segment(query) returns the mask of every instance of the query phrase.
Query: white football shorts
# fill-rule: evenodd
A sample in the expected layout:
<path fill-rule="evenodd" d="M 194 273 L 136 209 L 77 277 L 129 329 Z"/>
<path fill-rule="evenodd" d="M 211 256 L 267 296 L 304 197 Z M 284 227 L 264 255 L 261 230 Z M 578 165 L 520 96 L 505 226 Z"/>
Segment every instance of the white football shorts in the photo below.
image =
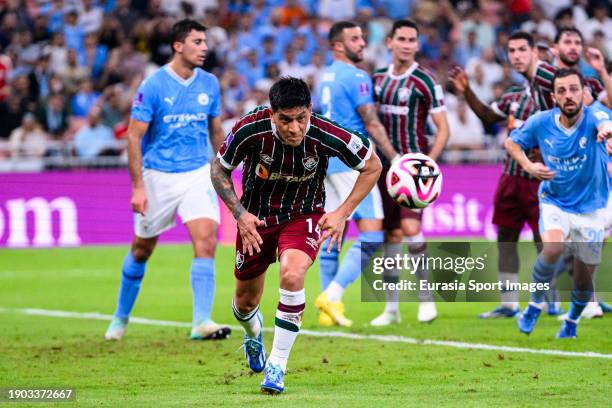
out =
<path fill-rule="evenodd" d="M 346 200 L 353 188 L 360 172 L 353 170 L 344 172 L 336 173 L 326 176 L 324 180 L 324 185 L 326 194 L 325 207 L 325 212 L 330 212 L 335 210 Z M 383 219 L 384 217 L 381 194 L 376 184 L 372 190 L 357 207 L 351 216 L 352 219 Z"/>
<path fill-rule="evenodd" d="M 601 262 L 603 242 L 605 235 L 605 216 L 606 208 L 599 209 L 594 212 L 586 214 L 579 214 L 569 213 L 552 204 L 542 203 L 540 206 L 540 232 L 555 229 L 559 229 L 563 231 L 566 242 L 570 243 L 570 250 L 580 259 L 585 263 L 593 265 Z"/>
<path fill-rule="evenodd" d="M 220 220 L 220 209 L 216 193 L 212 185 L 210 172 L 211 168 L 210 163 L 202 167 L 192 171 L 177 173 L 170 173 L 149 169 L 143 169 L 143 179 L 148 202 L 146 215 L 135 214 L 135 235 L 142 238 L 149 238 L 154 237 L 175 226 L 177 212 L 184 224 L 195 219 L 205 218 L 211 219 L 218 224 Z"/>

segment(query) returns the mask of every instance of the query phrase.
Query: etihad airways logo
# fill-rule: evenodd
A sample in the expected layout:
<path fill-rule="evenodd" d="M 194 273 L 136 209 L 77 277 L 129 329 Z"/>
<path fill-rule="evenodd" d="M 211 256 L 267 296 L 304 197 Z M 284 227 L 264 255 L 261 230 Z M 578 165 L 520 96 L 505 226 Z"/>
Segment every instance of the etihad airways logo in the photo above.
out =
<path fill-rule="evenodd" d="M 311 173 L 303 176 L 298 176 L 290 175 L 279 173 L 274 172 L 270 173 L 269 169 L 262 163 L 258 163 L 256 167 L 256 176 L 264 180 L 273 181 L 278 180 L 288 182 L 300 182 L 305 181 L 311 179 L 315 176 L 316 172 Z"/>
<path fill-rule="evenodd" d="M 170 125 L 172 127 L 182 127 L 187 125 L 192 122 L 201 122 L 206 121 L 207 117 L 206 113 L 202 113 L 192 114 L 187 113 L 183 114 L 172 114 L 163 116 L 163 122 Z"/>

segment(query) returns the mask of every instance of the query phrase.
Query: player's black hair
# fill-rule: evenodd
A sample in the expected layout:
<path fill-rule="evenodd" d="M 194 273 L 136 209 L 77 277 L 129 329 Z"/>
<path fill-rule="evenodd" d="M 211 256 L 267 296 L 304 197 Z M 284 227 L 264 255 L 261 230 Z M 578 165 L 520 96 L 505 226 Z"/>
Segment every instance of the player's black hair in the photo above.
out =
<path fill-rule="evenodd" d="M 580 30 L 575 27 L 571 26 L 564 26 L 559 29 L 556 34 L 554 41 L 555 44 L 558 44 L 563 34 L 567 34 L 572 33 L 577 34 L 580 38 L 582 43 L 584 41 L 583 36 Z"/>
<path fill-rule="evenodd" d="M 584 87 L 584 79 L 580 72 L 575 69 L 571 68 L 562 68 L 557 70 L 553 77 L 552 83 L 553 87 L 553 92 L 555 88 L 555 82 L 557 79 L 566 77 L 574 75 L 578 76 L 581 86 L 582 87 Z"/>
<path fill-rule="evenodd" d="M 179 42 L 184 43 L 186 39 L 190 32 L 194 30 L 200 32 L 206 32 L 207 28 L 205 26 L 194 20 L 188 19 L 184 19 L 179 21 L 174 24 L 171 31 L 170 42 L 173 55 L 175 51 L 173 45 L 175 42 Z"/>
<path fill-rule="evenodd" d="M 530 33 L 523 31 L 515 31 L 508 37 L 508 42 L 514 40 L 518 40 L 522 39 L 527 41 L 530 48 L 533 48 L 535 44 L 534 38 Z"/>
<path fill-rule="evenodd" d="M 309 88 L 305 81 L 301 79 L 293 77 L 282 77 L 275 83 L 274 83 L 269 92 L 269 98 L 271 107 L 274 112 L 280 109 L 289 109 L 297 107 L 309 107 L 311 103 L 311 96 Z"/>
<path fill-rule="evenodd" d="M 358 27 L 360 26 L 355 23 L 350 21 L 340 21 L 333 24 L 329 31 L 328 38 L 329 42 L 333 45 L 333 43 L 342 39 L 342 34 L 344 29 L 348 29 Z"/>
<path fill-rule="evenodd" d="M 388 35 L 389 38 L 392 38 L 397 30 L 403 27 L 407 27 L 415 29 L 417 33 L 417 37 L 419 34 L 419 29 L 417 25 L 413 20 L 407 19 L 402 19 L 394 22 L 392 27 Z"/>

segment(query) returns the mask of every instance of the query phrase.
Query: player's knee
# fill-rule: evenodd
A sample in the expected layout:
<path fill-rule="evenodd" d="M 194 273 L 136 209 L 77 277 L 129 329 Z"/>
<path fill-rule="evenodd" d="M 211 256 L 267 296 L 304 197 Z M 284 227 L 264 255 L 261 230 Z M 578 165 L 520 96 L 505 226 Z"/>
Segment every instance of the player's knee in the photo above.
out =
<path fill-rule="evenodd" d="M 199 258 L 210 258 L 214 257 L 215 247 L 216 249 L 217 241 L 215 234 L 208 234 L 208 235 L 200 238 L 194 242 L 194 255 Z"/>
<path fill-rule="evenodd" d="M 409 222 L 405 223 L 402 223 L 402 227 L 401 229 L 404 236 L 408 237 L 412 237 L 417 235 L 421 232 L 420 227 L 420 223 L 416 223 Z"/>
<path fill-rule="evenodd" d="M 401 243 L 403 238 L 403 233 L 401 229 L 394 229 L 385 232 L 385 241 L 389 243 Z"/>
<path fill-rule="evenodd" d="M 294 291 L 302 289 L 304 284 L 305 269 L 298 266 L 293 266 L 287 268 L 281 272 L 280 282 L 280 286 L 285 289 Z"/>
<path fill-rule="evenodd" d="M 556 262 L 563 253 L 564 249 L 564 244 L 561 242 L 548 242 L 543 244 L 541 255 L 547 263 L 552 263 Z"/>
<path fill-rule="evenodd" d="M 236 293 L 234 297 L 234 303 L 237 310 L 241 313 L 247 314 L 254 310 L 258 305 L 258 301 L 247 292 L 242 293 Z"/>
<path fill-rule="evenodd" d="M 139 262 L 143 262 L 147 261 L 150 257 L 153 251 L 153 248 L 145 247 L 147 246 L 134 246 L 132 249 L 132 255 L 135 261 Z"/>

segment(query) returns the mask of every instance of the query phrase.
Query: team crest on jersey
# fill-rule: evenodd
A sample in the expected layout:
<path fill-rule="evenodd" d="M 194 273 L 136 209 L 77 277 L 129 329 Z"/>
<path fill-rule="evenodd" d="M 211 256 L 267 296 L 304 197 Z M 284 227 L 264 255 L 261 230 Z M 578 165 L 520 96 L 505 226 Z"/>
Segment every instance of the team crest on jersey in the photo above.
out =
<path fill-rule="evenodd" d="M 263 162 L 268 165 L 271 165 L 273 160 L 270 156 L 266 154 L 262 154 L 260 157 L 262 162 Z"/>
<path fill-rule="evenodd" d="M 319 159 L 318 156 L 309 156 L 303 158 L 302 162 L 305 168 L 309 171 L 311 171 L 315 169 L 318 164 Z"/>
<path fill-rule="evenodd" d="M 207 105 L 209 102 L 209 96 L 205 93 L 200 93 L 197 99 L 199 104 L 203 105 Z"/>
<path fill-rule="evenodd" d="M 584 136 L 579 139 L 579 145 L 582 149 L 586 148 L 587 140 Z"/>
<path fill-rule="evenodd" d="M 398 97 L 399 101 L 404 102 L 406 102 L 409 98 L 412 90 L 406 87 L 402 87 L 398 92 Z"/>
<path fill-rule="evenodd" d="M 244 255 L 242 254 L 238 251 L 236 251 L 236 261 L 235 259 L 237 269 L 240 269 L 244 263 Z"/>

